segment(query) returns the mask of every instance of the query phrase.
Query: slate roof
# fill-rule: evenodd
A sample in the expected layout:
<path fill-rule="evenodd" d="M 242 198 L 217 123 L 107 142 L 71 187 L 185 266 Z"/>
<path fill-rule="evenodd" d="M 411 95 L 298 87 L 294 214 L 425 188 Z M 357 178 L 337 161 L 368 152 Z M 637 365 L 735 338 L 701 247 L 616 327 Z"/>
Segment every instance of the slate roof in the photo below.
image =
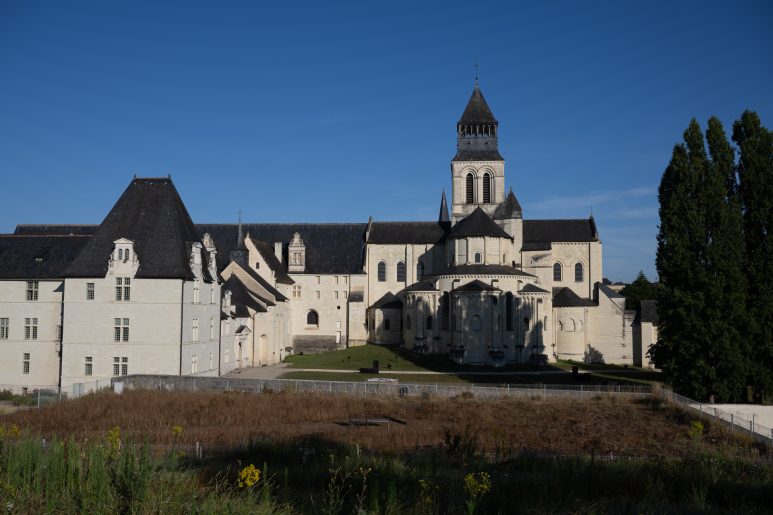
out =
<path fill-rule="evenodd" d="M 299 223 L 295 224 L 242 224 L 242 230 L 255 240 L 266 242 L 273 247 L 273 243 L 279 241 L 283 242 L 283 263 L 287 262 L 286 255 L 287 247 L 295 232 L 300 233 L 306 247 L 306 274 L 347 274 L 362 273 L 364 240 L 366 223 L 318 224 Z M 230 252 L 236 248 L 238 241 L 238 224 L 199 224 L 195 226 L 200 236 L 209 233 L 216 245 L 218 270 L 223 270 L 228 263 Z"/>
<path fill-rule="evenodd" d="M 89 236 L 94 234 L 99 226 L 95 224 L 77 225 L 69 224 L 20 224 L 15 227 L 14 235 L 60 235 L 64 236 L 71 235 L 85 235 Z"/>
<path fill-rule="evenodd" d="M 408 286 L 402 290 L 403 292 L 422 291 L 437 291 L 433 281 L 423 280 L 414 283 Z"/>
<path fill-rule="evenodd" d="M 0 279 L 12 280 L 17 279 L 52 279 L 61 278 L 64 271 L 82 250 L 89 240 L 89 236 L 58 236 L 0 235 Z"/>
<path fill-rule="evenodd" d="M 277 290 L 254 270 L 248 266 L 243 266 L 239 263 L 234 263 L 240 268 L 274 296 L 277 301 L 288 301 L 288 298 L 281 293 Z"/>
<path fill-rule="evenodd" d="M 388 292 L 377 301 L 371 306 L 372 308 L 385 309 L 402 309 L 403 303 L 395 295 L 390 292 Z"/>
<path fill-rule="evenodd" d="M 498 220 L 517 218 L 522 218 L 522 209 L 511 188 L 504 202 L 497 207 L 492 218 Z"/>
<path fill-rule="evenodd" d="M 372 222 L 368 238 L 368 243 L 375 244 L 404 244 L 437 243 L 443 239 L 450 227 L 450 223 L 444 222 Z"/>
<path fill-rule="evenodd" d="M 567 219 L 545 220 L 524 220 L 523 225 L 523 239 L 524 243 L 569 242 L 593 242 L 599 240 L 598 233 L 596 229 L 595 222 L 592 217 L 588 219 Z"/>
<path fill-rule="evenodd" d="M 488 123 L 498 123 L 490 109 L 476 81 L 476 83 L 469 101 L 461 117 L 457 123 L 461 125 L 465 124 Z"/>
<path fill-rule="evenodd" d="M 552 245 L 551 242 L 523 242 L 521 249 L 523 251 L 547 251 L 552 249 Z"/>
<path fill-rule="evenodd" d="M 504 159 L 499 152 L 497 148 L 493 148 L 482 150 L 464 149 L 459 149 L 454 157 L 452 161 L 503 161 Z"/>
<path fill-rule="evenodd" d="M 269 245 L 268 243 L 262 241 L 256 240 L 250 236 L 252 242 L 269 267 L 275 274 L 276 281 L 280 283 L 290 285 L 295 283 L 287 273 L 285 266 L 279 260 L 276 256 L 273 245 Z"/>
<path fill-rule="evenodd" d="M 170 178 L 134 178 L 80 253 L 64 272 L 65 277 L 104 277 L 107 272 L 109 257 L 114 248 L 114 241 L 124 237 L 132 241 L 140 263 L 136 278 L 171 278 L 194 279 L 190 266 L 190 250 L 192 242 L 200 242 L 188 212 Z M 207 271 L 207 252 L 202 252 L 205 280 L 211 280 Z"/>
<path fill-rule="evenodd" d="M 493 291 L 501 291 L 501 289 L 493 286 L 480 280 L 474 280 L 470 282 L 453 290 L 455 292 L 470 292 Z"/>
<path fill-rule="evenodd" d="M 658 304 L 656 300 L 641 300 L 640 321 L 645 323 L 647 322 L 657 324 L 659 321 Z"/>
<path fill-rule="evenodd" d="M 495 237 L 512 239 L 488 214 L 478 206 L 470 215 L 459 221 L 452 227 L 447 236 L 448 239 L 456 239 L 470 237 Z"/>
<path fill-rule="evenodd" d="M 596 302 L 590 299 L 581 299 L 574 291 L 567 287 L 557 287 L 553 289 L 553 307 L 582 307 L 597 306 Z"/>
<path fill-rule="evenodd" d="M 508 275 L 517 276 L 536 277 L 515 267 L 504 265 L 499 265 L 472 264 L 468 265 L 452 265 L 448 267 L 447 271 L 436 275 Z"/>
<path fill-rule="evenodd" d="M 535 284 L 527 283 L 520 291 L 519 289 L 519 293 L 549 293 L 548 291 L 538 287 L 539 286 L 533 285 Z"/>
<path fill-rule="evenodd" d="M 236 275 L 232 275 L 222 286 L 222 289 L 231 291 L 231 305 L 248 307 L 258 312 L 266 312 L 266 308 L 259 303 L 258 298 L 269 306 L 276 305 L 269 300 L 261 298 L 252 292 L 240 281 Z"/>
<path fill-rule="evenodd" d="M 614 290 L 608 286 L 603 284 L 604 283 L 597 282 L 595 285 L 597 295 L 599 291 L 605 292 L 604 293 L 607 297 L 611 299 L 621 299 L 625 296 Z"/>
<path fill-rule="evenodd" d="M 439 211 L 438 222 L 450 223 L 450 220 L 445 191 L 443 190 L 441 198 L 441 203 Z"/>

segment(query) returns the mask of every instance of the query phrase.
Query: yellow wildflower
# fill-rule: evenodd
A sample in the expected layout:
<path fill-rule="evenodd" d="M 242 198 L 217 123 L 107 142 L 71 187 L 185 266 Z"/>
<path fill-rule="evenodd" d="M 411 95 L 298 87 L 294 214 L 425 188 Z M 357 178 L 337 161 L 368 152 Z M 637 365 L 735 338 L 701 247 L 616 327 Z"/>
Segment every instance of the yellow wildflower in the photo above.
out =
<path fill-rule="evenodd" d="M 256 468 L 252 463 L 242 469 L 239 473 L 238 478 L 236 483 L 238 487 L 243 489 L 250 488 L 259 481 L 260 477 L 260 470 Z"/>
<path fill-rule="evenodd" d="M 182 433 L 183 429 L 180 425 L 173 425 L 171 429 L 172 434 L 175 438 L 179 437 Z"/>

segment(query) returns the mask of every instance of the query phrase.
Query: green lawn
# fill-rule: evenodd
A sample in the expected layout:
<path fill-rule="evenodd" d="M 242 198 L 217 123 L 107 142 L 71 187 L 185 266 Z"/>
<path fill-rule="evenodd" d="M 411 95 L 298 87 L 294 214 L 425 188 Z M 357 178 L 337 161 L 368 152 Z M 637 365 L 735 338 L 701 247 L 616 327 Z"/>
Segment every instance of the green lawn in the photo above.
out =
<path fill-rule="evenodd" d="M 431 375 L 423 374 L 401 374 L 399 375 L 386 373 L 374 374 L 347 373 L 341 372 L 321 372 L 293 371 L 282 374 L 281 379 L 315 380 L 324 381 L 362 382 L 374 377 L 385 378 L 394 378 L 398 379 L 399 383 L 410 384 L 470 384 L 466 378 L 447 374 L 435 374 Z"/>

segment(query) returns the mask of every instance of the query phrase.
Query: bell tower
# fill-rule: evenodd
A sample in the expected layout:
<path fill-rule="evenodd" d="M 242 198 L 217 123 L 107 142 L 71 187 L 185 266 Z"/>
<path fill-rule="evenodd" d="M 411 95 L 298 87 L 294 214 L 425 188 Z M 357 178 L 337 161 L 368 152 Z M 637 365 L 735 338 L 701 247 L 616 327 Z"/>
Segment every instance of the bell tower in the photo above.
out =
<path fill-rule="evenodd" d="M 476 80 L 471 97 L 457 125 L 457 152 L 451 163 L 453 192 L 452 197 L 452 218 L 453 224 L 470 214 L 479 206 L 491 216 L 505 198 L 504 185 L 504 160 L 498 150 L 498 123 L 485 100 Z"/>

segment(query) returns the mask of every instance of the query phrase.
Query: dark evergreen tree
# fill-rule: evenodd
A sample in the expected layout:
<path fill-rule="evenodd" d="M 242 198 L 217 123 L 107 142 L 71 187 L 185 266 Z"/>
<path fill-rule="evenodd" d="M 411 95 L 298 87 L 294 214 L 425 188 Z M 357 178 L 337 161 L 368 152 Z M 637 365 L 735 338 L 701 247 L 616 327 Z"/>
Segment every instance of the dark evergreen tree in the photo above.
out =
<path fill-rule="evenodd" d="M 743 223 L 745 240 L 748 313 L 748 327 L 747 336 L 752 352 L 752 382 L 757 393 L 773 399 L 773 134 L 761 125 L 760 119 L 754 112 L 746 111 L 734 125 L 732 137 L 739 150 L 738 176 L 739 180 L 739 195 L 743 210 Z"/>
<path fill-rule="evenodd" d="M 623 288 L 620 293 L 626 297 L 626 310 L 640 310 L 641 300 L 653 300 L 657 299 L 656 285 L 649 281 L 643 271 L 640 271 L 635 280 L 631 283 Z"/>
<path fill-rule="evenodd" d="M 740 238 L 740 207 L 736 195 L 733 153 L 719 121 L 712 117 L 707 134 L 710 156 L 706 154 L 703 133 L 694 119 L 684 134 L 684 144 L 675 146 L 671 161 L 663 176 L 659 191 L 661 225 L 658 236 L 657 266 L 661 285 L 659 300 L 659 340 L 650 352 L 654 361 L 677 391 L 702 401 L 712 396 L 720 401 L 736 401 L 742 398 L 748 372 L 748 358 L 739 330 L 744 323 L 745 301 L 742 268 L 743 247 Z"/>

